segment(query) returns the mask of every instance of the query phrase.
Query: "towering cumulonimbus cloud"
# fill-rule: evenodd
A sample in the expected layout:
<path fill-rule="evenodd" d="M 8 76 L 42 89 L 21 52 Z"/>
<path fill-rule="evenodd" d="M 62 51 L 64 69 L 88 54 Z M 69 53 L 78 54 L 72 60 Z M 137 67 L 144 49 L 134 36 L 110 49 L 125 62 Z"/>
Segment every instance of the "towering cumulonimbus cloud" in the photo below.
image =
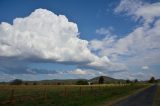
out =
<path fill-rule="evenodd" d="M 83 40 L 78 37 L 79 35 L 77 24 L 72 22 L 69 22 L 67 18 L 63 15 L 57 15 L 50 11 L 45 9 L 36 9 L 36 10 L 29 15 L 29 16 L 22 18 L 18 18 L 14 19 L 13 24 L 14 25 L 8 24 L 10 23 L 2 22 L 0 25 L 0 57 L 15 57 L 20 60 L 36 60 L 38 59 L 42 61 L 47 61 L 64 63 L 80 65 L 90 67 L 94 67 L 97 69 L 103 69 L 103 70 L 107 69 L 112 65 L 110 61 L 107 56 L 99 57 L 91 52 L 91 51 L 88 47 L 88 43 L 90 43 L 86 40 Z"/>
<path fill-rule="evenodd" d="M 90 51 L 87 47 L 88 43 L 88 41 L 84 40 L 78 38 L 78 29 L 76 24 L 72 22 L 69 22 L 67 18 L 63 15 L 58 16 L 52 12 L 44 9 L 36 9 L 30 16 L 23 18 L 17 18 L 13 21 L 13 25 L 7 24 L 9 23 L 2 22 L 0 26 L 0 56 L 22 56 L 25 58 L 32 56 L 35 56 L 39 58 L 46 59 L 50 59 L 56 61 L 67 61 L 88 62 L 92 61 L 95 57 Z"/>

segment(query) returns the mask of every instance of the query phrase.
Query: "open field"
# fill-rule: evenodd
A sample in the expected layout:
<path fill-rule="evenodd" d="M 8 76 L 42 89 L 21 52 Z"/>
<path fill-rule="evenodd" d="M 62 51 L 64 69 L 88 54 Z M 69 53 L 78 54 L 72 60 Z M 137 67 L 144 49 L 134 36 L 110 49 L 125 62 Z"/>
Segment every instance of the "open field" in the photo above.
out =
<path fill-rule="evenodd" d="M 111 85 L 95 85 L 87 86 L 89 85 L 84 86 L 76 85 L 75 86 L 69 85 L 60 85 L 56 86 L 52 85 L 22 85 L 18 86 L 12 85 L 1 85 L 0 88 L 0 100 L 1 106 L 11 105 L 22 106 L 69 106 L 97 106 L 104 103 L 109 102 L 116 99 L 130 94 L 140 89 L 148 86 L 149 85 L 139 84 L 117 85 L 113 85 L 109 84 Z"/>

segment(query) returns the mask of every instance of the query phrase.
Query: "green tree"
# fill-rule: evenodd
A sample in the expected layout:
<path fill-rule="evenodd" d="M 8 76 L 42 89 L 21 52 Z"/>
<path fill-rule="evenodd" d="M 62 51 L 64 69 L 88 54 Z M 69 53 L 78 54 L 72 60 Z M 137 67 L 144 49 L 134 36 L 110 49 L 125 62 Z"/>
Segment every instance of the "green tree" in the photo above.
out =
<path fill-rule="evenodd" d="M 127 78 L 126 83 L 130 83 L 132 82 L 128 79 Z"/>
<path fill-rule="evenodd" d="M 37 85 L 37 83 L 35 82 L 33 82 L 33 85 Z"/>
<path fill-rule="evenodd" d="M 26 85 L 28 85 L 28 82 L 23 83 Z"/>
<path fill-rule="evenodd" d="M 79 80 L 75 83 L 78 85 L 88 85 L 88 81 L 86 80 Z"/>
<path fill-rule="evenodd" d="M 135 79 L 134 82 L 137 83 L 138 81 L 138 79 Z"/>
<path fill-rule="evenodd" d="M 149 81 L 147 82 L 151 83 L 155 83 L 156 82 L 154 77 L 151 77 Z"/>
<path fill-rule="evenodd" d="M 20 79 L 16 79 L 12 81 L 11 84 L 12 85 L 20 85 L 24 82 Z"/>
<path fill-rule="evenodd" d="M 99 78 L 99 84 L 103 84 L 104 82 L 104 78 L 105 77 L 101 76 Z"/>

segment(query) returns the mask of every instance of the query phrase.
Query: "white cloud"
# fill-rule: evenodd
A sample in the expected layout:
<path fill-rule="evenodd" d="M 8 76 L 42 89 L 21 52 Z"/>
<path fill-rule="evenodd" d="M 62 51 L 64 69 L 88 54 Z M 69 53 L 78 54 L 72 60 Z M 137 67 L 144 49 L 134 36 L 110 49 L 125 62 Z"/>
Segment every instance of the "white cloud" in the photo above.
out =
<path fill-rule="evenodd" d="M 110 76 L 117 79 L 125 79 L 136 80 L 134 79 L 143 80 L 149 80 L 153 75 L 156 79 L 157 78 L 159 77 L 155 75 L 151 72 L 146 72 L 148 73 L 144 72 L 130 72 L 129 71 L 125 72 L 115 73 L 112 75 Z"/>
<path fill-rule="evenodd" d="M 87 74 L 87 72 L 80 69 L 76 69 L 76 70 L 71 72 L 74 74 L 78 74 L 83 75 Z"/>
<path fill-rule="evenodd" d="M 129 15 L 133 15 L 135 11 L 141 7 L 144 3 L 140 0 L 120 0 L 120 1 L 119 5 L 115 8 L 114 12 L 117 13 L 121 12 L 125 12 Z"/>
<path fill-rule="evenodd" d="M 95 60 L 97 61 L 92 62 L 85 66 L 88 68 L 92 68 L 97 70 L 110 71 L 117 72 L 121 71 L 125 71 L 128 70 L 126 66 L 125 65 L 120 63 L 112 62 L 107 58 L 109 57 L 103 56 L 102 58 Z"/>
<path fill-rule="evenodd" d="M 160 39 L 160 19 L 155 19 L 154 17 L 154 22 L 148 27 L 147 27 L 144 25 L 140 26 L 133 30 L 134 31 L 130 33 L 124 37 L 119 39 L 117 37 L 113 36 L 108 37 L 108 36 L 101 40 L 96 40 L 96 39 L 91 41 L 90 47 L 92 50 L 96 50 L 100 51 L 98 52 L 100 56 L 106 56 L 110 58 L 112 62 L 113 61 L 117 61 L 120 59 L 117 57 L 121 57 L 125 56 L 129 58 L 129 60 L 127 59 L 126 61 L 128 62 L 129 61 L 136 64 L 140 64 L 139 63 L 143 65 L 145 63 L 149 64 L 160 63 L 159 59 L 160 57 L 160 47 L 159 43 Z M 131 6 L 126 5 L 127 4 L 129 3 L 132 4 L 127 0 L 122 0 L 120 4 L 116 9 L 116 11 L 121 11 L 121 9 L 124 10 L 123 8 L 127 9 L 127 12 L 130 7 Z M 154 4 L 156 8 L 159 3 L 156 6 L 156 2 L 155 4 Z M 137 7 L 141 9 L 141 5 Z M 149 8 L 148 9 L 145 11 L 149 11 Z M 148 7 L 146 7 L 147 5 L 145 5 L 146 9 Z M 126 3 L 125 5 L 123 3 L 125 2 Z M 129 7 L 126 7 L 124 6 L 128 6 Z M 151 7 L 150 6 L 150 5 L 147 6 Z M 133 2 L 132 0 L 130 1 Z M 153 6 L 152 3 L 151 5 Z"/>
<path fill-rule="evenodd" d="M 72 22 L 69 22 L 67 18 L 63 15 L 59 15 L 59 16 L 50 11 L 43 9 L 36 9 L 30 16 L 23 18 L 16 18 L 13 23 L 13 25 L 3 22 L 0 25 L 0 33 L 1 37 L 0 42 L 0 56 L 22 56 L 25 58 L 32 56 L 35 56 L 39 58 L 45 59 L 49 59 L 57 61 L 70 61 L 85 62 L 93 61 L 95 57 L 90 51 L 87 47 L 88 43 L 88 41 L 79 39 L 77 36 L 78 36 L 78 29 L 76 24 Z"/>
<path fill-rule="evenodd" d="M 110 37 L 106 36 L 104 39 L 100 40 L 95 39 L 91 41 L 90 42 L 90 46 L 89 44 L 90 48 L 90 49 L 95 50 L 103 50 L 105 48 L 110 48 L 111 50 L 112 51 L 107 51 L 106 54 L 107 57 L 110 53 L 111 52 L 115 51 L 113 50 L 112 49 L 113 44 L 116 42 L 116 36 L 108 36 Z M 100 53 L 99 55 L 101 55 Z"/>
<path fill-rule="evenodd" d="M 114 29 L 113 28 L 113 27 L 106 28 L 102 27 L 102 28 L 96 30 L 96 33 L 100 35 L 111 35 Z"/>
<path fill-rule="evenodd" d="M 94 51 L 99 52 L 97 53 L 101 56 L 107 56 L 110 60 L 111 61 L 116 63 L 120 63 L 125 66 L 128 67 L 132 66 L 132 67 L 148 65 L 160 64 L 160 59 L 159 61 L 160 55 L 160 47 L 159 43 L 160 39 L 160 18 L 156 18 L 160 16 L 159 8 L 159 3 L 149 4 L 136 0 L 121 0 L 120 4 L 119 5 L 115 10 L 115 12 L 127 12 L 127 14 L 132 16 L 138 19 L 141 18 L 143 19 L 143 24 L 140 26 L 134 29 L 133 31 L 121 38 L 116 37 L 115 33 L 110 35 L 110 36 L 107 35 L 104 39 L 100 40 L 95 39 L 90 42 L 90 48 Z M 116 73 L 115 75 L 121 76 L 122 74 L 126 72 L 121 72 L 123 73 Z M 135 75 L 129 75 L 132 77 Z"/>
<path fill-rule="evenodd" d="M 106 37 L 104 39 L 100 40 L 95 39 L 89 42 L 87 40 L 83 40 L 78 37 L 79 35 L 77 24 L 69 21 L 64 15 L 57 15 L 52 12 L 45 9 L 39 9 L 35 10 L 32 14 L 27 17 L 23 18 L 17 18 L 13 21 L 13 25 L 12 25 L 3 21 L 0 25 L 0 64 L 4 63 L 1 57 L 19 57 L 20 59 L 35 58 L 54 61 L 55 62 L 65 62 L 78 63 L 82 63 L 80 67 L 91 68 L 96 70 L 106 71 L 121 72 L 123 73 L 114 73 L 115 77 L 120 78 L 125 78 L 124 76 L 134 77 L 134 75 L 127 74 L 123 74 L 127 69 L 126 65 L 128 64 L 133 65 L 137 64 L 142 66 L 156 63 L 160 63 L 160 47 L 159 43 L 160 39 L 160 22 L 159 18 L 160 14 L 158 14 L 160 10 L 160 3 L 148 4 L 141 1 L 135 0 L 121 0 L 120 4 L 114 11 L 118 13 L 121 12 L 125 12 L 129 15 L 133 16 L 135 20 L 142 18 L 144 24 L 142 26 L 138 27 L 132 32 L 122 38 L 118 39 L 115 34 L 113 34 L 113 27 L 105 28 L 101 28 L 96 30 L 97 34 L 105 35 Z M 77 69 L 71 72 L 72 74 L 83 75 L 95 75 L 95 72 L 88 69 L 88 70 Z M 94 51 L 98 51 L 98 56 L 92 53 L 90 49 Z M 122 56 L 127 56 L 127 60 L 121 60 Z M 2 69 L 6 70 L 6 66 L 0 65 Z M 20 69 L 29 69 L 25 65 Z M 14 63 L 14 67 L 17 71 L 17 68 Z M 30 72 L 33 70 L 26 70 Z M 9 70 L 7 65 L 7 71 Z M 137 75 L 143 75 L 141 73 Z M 152 23 L 152 26 L 149 24 Z M 13 62 L 15 63 L 15 59 Z"/>
<path fill-rule="evenodd" d="M 63 74 L 67 74 L 72 76 L 73 74 L 75 78 L 80 78 L 78 77 L 83 78 L 89 78 L 90 79 L 94 77 L 100 76 L 104 75 L 102 76 L 110 76 L 110 74 L 107 74 L 110 72 L 106 71 L 92 69 L 88 69 L 82 68 L 84 69 L 78 68 L 77 69 L 71 70 L 69 70 L 63 73 Z"/>
<path fill-rule="evenodd" d="M 148 70 L 150 68 L 147 66 L 142 66 L 143 71 L 144 70 Z"/>
<path fill-rule="evenodd" d="M 116 13 L 122 12 L 126 12 L 128 15 L 132 15 L 133 16 L 135 20 L 137 20 L 141 18 L 145 23 L 146 24 L 153 22 L 154 18 L 159 17 L 160 19 L 160 3 L 158 2 L 150 4 L 145 2 L 142 2 L 142 0 L 121 0 L 120 4 L 119 4 L 115 10 Z"/>
<path fill-rule="evenodd" d="M 85 69 L 87 70 L 78 69 L 76 69 L 72 71 L 68 71 L 68 73 L 73 74 L 82 75 L 93 74 L 95 73 L 93 73 L 89 70 Z"/>
<path fill-rule="evenodd" d="M 124 11 L 128 14 L 139 19 L 141 18 L 143 20 L 143 24 L 142 26 L 137 28 L 127 36 L 126 37 L 121 39 L 117 42 L 118 48 L 123 48 L 124 52 L 123 50 L 122 53 L 126 53 L 133 56 L 134 54 L 134 57 L 131 61 L 137 64 L 139 64 L 139 63 L 143 65 L 144 63 L 149 64 L 155 64 L 160 63 L 160 61 L 157 59 L 160 58 L 160 47 L 159 43 L 160 39 L 160 29 L 159 31 L 160 25 L 160 3 L 158 2 L 150 4 L 148 3 L 136 0 L 121 0 L 120 4 L 119 5 L 115 10 L 115 12 L 124 12 Z M 137 62 L 138 61 L 140 62 Z"/>
<path fill-rule="evenodd" d="M 50 11 L 45 9 L 36 9 L 35 11 L 31 13 L 28 17 L 22 18 L 18 18 L 14 19 L 13 24 L 14 25 L 8 24 L 10 23 L 2 22 L 0 25 L 0 57 L 7 57 L 5 58 L 14 57 L 22 61 L 26 59 L 30 60 L 35 59 L 44 60 L 63 63 L 66 62 L 70 64 L 76 64 L 79 66 L 86 66 L 89 68 L 104 69 L 108 69 L 108 67 L 115 67 L 114 63 L 111 62 L 106 56 L 100 57 L 92 53 L 88 47 L 88 43 L 90 43 L 86 40 L 83 40 L 78 37 L 79 35 L 77 24 L 72 22 L 69 22 L 67 18 L 63 15 L 57 15 Z M 23 68 L 27 69 L 29 68 L 25 66 Z"/>
<path fill-rule="evenodd" d="M 138 9 L 135 13 L 135 16 L 136 14 L 137 18 L 139 18 L 143 17 L 144 19 L 144 21 L 148 22 L 152 22 L 153 21 L 155 17 L 159 17 L 160 19 L 160 13 L 159 15 L 160 11 L 160 3 L 154 3 L 152 4 L 148 5 L 150 4 L 146 5 L 145 5 Z"/>

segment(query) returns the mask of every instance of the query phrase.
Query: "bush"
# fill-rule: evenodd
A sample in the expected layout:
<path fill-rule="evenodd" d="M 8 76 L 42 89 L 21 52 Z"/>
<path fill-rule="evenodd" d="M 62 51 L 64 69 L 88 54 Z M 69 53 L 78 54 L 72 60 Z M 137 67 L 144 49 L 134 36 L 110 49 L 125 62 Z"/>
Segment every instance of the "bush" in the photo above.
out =
<path fill-rule="evenodd" d="M 16 79 L 12 81 L 11 84 L 12 85 L 20 85 L 24 82 L 20 79 Z"/>
<path fill-rule="evenodd" d="M 75 83 L 78 85 L 88 85 L 88 81 L 84 80 L 80 80 Z"/>
<path fill-rule="evenodd" d="M 61 85 L 60 81 L 59 83 L 58 81 L 57 85 Z"/>
<path fill-rule="evenodd" d="M 28 85 L 28 82 L 23 83 L 26 85 Z"/>
<path fill-rule="evenodd" d="M 33 85 L 37 85 L 37 83 L 35 82 L 33 82 Z"/>
<path fill-rule="evenodd" d="M 128 83 L 132 83 L 132 80 L 131 82 L 128 78 L 126 81 L 127 85 Z"/>

